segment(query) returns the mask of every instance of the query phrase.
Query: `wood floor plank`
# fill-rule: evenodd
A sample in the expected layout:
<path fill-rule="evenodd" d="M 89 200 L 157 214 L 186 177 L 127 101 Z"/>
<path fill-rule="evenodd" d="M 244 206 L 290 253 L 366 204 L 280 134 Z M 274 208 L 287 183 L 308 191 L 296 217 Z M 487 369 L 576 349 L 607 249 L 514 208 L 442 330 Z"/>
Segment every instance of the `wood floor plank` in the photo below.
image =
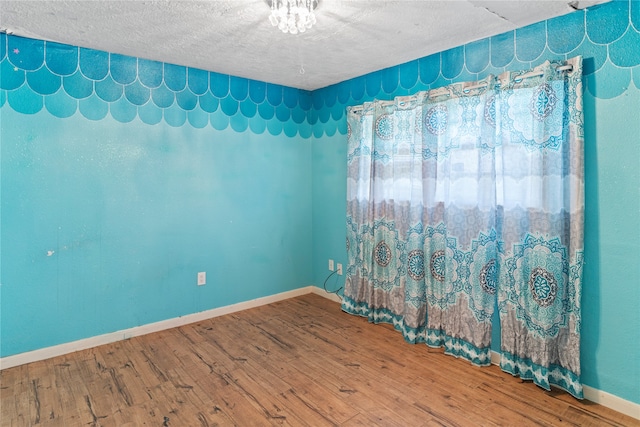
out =
<path fill-rule="evenodd" d="M 61 413 L 59 414 L 67 425 L 78 425 L 81 421 L 79 410 L 76 404 L 76 400 L 72 388 L 73 379 L 68 369 L 71 365 L 67 356 L 62 356 L 47 360 L 52 368 L 52 381 L 55 385 L 56 395 Z M 73 380 L 81 379 L 80 377 Z"/>
<path fill-rule="evenodd" d="M 426 425 L 434 419 L 429 413 L 418 407 L 413 404 L 415 400 L 422 396 L 413 396 L 412 393 L 407 393 L 407 389 L 400 389 L 395 387 L 391 387 L 380 381 L 375 377 L 369 377 L 365 375 L 355 375 L 345 380 L 344 391 L 349 396 L 345 398 L 345 402 L 350 404 L 360 409 L 361 413 L 379 413 L 385 420 L 388 419 L 392 422 L 399 422 L 406 426 L 417 426 Z"/>
<path fill-rule="evenodd" d="M 289 416 L 299 420 L 295 425 L 303 425 L 324 426 L 337 425 L 317 407 L 308 403 L 307 399 L 301 397 L 293 382 L 288 379 L 297 369 L 293 367 L 288 370 L 282 369 L 280 372 L 287 374 L 281 376 L 275 375 L 269 370 L 262 369 L 260 365 L 250 363 L 244 366 L 243 371 L 263 387 L 268 392 L 277 397 L 282 406 L 288 410 Z M 298 362 L 294 364 L 298 367 Z M 288 365 L 282 364 L 283 367 Z M 296 375 L 300 374 L 299 370 Z"/>
<path fill-rule="evenodd" d="M 563 415 L 564 418 L 576 425 L 588 427 L 593 426 L 593 427 L 600 426 L 614 426 L 619 427 L 627 425 L 624 422 L 620 423 L 615 419 L 609 418 L 607 415 L 594 412 L 591 411 L 583 405 L 580 408 L 573 405 L 569 405 Z"/>
<path fill-rule="evenodd" d="M 43 422 L 53 423 L 56 419 L 61 417 L 62 409 L 58 401 L 55 396 L 55 387 L 54 376 L 51 370 L 51 366 L 50 361 L 46 360 L 33 363 L 28 365 L 28 372 L 33 391 L 33 400 L 37 402 L 37 413 L 35 424 Z"/>
<path fill-rule="evenodd" d="M 340 392 L 326 386 L 322 383 L 314 382 L 306 375 L 302 372 L 289 374 L 285 380 L 291 384 L 291 393 L 325 418 L 333 422 L 338 425 L 356 415 L 357 411 L 351 406 L 345 403 L 342 399 Z"/>
<path fill-rule="evenodd" d="M 29 379 L 28 372 L 28 365 L 23 365 L 7 370 L 3 370 L 3 384 L 2 403 L 1 408 L 3 425 L 6 420 L 12 426 L 26 426 L 31 424 L 31 409 L 29 401 L 28 386 Z M 4 414 L 6 410 L 7 415 Z"/>
<path fill-rule="evenodd" d="M 579 401 L 560 390 L 546 391 L 501 371 L 497 366 L 480 368 L 421 344 L 409 345 L 392 326 L 370 324 L 367 319 L 342 313 L 339 304 L 316 295 L 310 294 L 284 301 L 42 361 L 0 371 L 0 426 L 152 426 L 161 427 L 196 426 L 521 426 L 640 426 L 640 421 L 587 401 Z"/>
<path fill-rule="evenodd" d="M 409 424 L 406 424 L 401 420 L 381 408 L 375 408 L 371 412 L 359 413 L 350 419 L 341 424 L 343 427 L 356 427 L 360 426 L 365 427 L 374 426 L 397 427 L 405 427 Z M 421 425 L 419 424 L 411 424 L 414 425 Z"/>
<path fill-rule="evenodd" d="M 95 426 L 102 425 L 101 420 L 108 417 L 111 409 L 118 404 L 110 400 L 112 395 L 98 391 L 98 399 L 93 399 L 91 391 L 89 390 L 90 380 L 84 377 L 81 364 L 78 359 L 78 353 L 71 353 L 73 354 L 63 356 L 63 362 L 57 366 L 56 375 L 60 382 L 59 384 L 65 389 L 68 394 L 68 399 L 67 404 L 75 409 L 76 413 L 68 417 L 65 409 L 65 422 L 70 423 L 74 421 L 74 416 L 77 417 L 78 422 L 86 425 Z M 104 378 L 96 376 L 91 378 L 91 380 L 100 381 L 105 381 Z M 96 409 L 99 407 L 103 410 Z"/>
<path fill-rule="evenodd" d="M 112 397 L 116 399 L 121 405 L 131 406 L 138 405 L 150 399 L 142 382 L 139 374 L 127 353 L 122 350 L 126 347 L 124 342 L 118 342 L 108 348 L 101 347 L 97 349 L 96 354 L 102 356 L 102 360 L 100 369 L 100 373 L 107 383 L 112 392 Z"/>
<path fill-rule="evenodd" d="M 218 372 L 214 369 L 210 374 L 193 377 L 191 371 L 185 374 L 191 377 L 195 385 L 194 389 L 196 393 L 200 395 L 202 400 L 209 400 L 205 405 L 209 414 L 213 414 L 217 417 L 228 421 L 219 425 L 239 425 L 239 426 L 256 424 L 257 420 L 262 420 L 262 425 L 270 425 L 274 422 L 268 422 L 260 407 L 256 405 L 252 405 L 251 397 L 247 396 L 234 380 L 235 379 L 230 372 L 224 371 Z"/>

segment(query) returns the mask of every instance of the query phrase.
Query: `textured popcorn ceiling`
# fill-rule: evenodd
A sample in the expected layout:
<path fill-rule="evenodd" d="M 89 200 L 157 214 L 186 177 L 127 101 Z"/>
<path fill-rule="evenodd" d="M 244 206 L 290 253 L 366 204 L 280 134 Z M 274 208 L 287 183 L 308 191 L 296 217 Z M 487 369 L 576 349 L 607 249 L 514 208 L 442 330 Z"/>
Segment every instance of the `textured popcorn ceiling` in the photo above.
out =
<path fill-rule="evenodd" d="M 531 0 L 494 1 L 476 0 L 431 1 L 321 0 L 316 12 L 317 24 L 305 33 L 296 35 L 284 34 L 269 24 L 269 0 L 154 1 L 74 1 L 62 0 L 40 1 L 0 1 L 0 32 L 53 41 L 181 65 L 310 90 L 320 88 L 387 67 L 399 64 L 470 42 L 607 1 Z"/>

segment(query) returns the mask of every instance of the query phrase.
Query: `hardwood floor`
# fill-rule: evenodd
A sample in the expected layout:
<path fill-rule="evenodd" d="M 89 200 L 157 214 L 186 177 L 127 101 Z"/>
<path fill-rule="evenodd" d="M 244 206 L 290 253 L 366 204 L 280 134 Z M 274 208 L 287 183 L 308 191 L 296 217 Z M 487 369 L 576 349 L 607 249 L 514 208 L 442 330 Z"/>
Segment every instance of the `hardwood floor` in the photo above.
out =
<path fill-rule="evenodd" d="M 370 324 L 364 319 L 342 313 L 338 304 L 316 295 L 304 296 L 233 314 L 1 371 L 1 391 L 0 412 L 2 426 L 232 426 L 290 425 L 295 426 L 532 426 L 640 426 L 639 421 L 588 401 L 578 401 L 562 391 L 547 392 L 504 373 L 496 366 L 479 368 L 425 346 L 406 344 L 401 335 L 388 326 Z"/>

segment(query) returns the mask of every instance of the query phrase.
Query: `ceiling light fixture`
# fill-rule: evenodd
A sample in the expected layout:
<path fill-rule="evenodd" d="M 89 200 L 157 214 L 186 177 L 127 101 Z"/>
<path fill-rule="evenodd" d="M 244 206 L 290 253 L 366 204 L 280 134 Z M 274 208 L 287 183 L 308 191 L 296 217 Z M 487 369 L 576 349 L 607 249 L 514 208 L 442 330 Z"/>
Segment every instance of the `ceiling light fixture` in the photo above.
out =
<path fill-rule="evenodd" d="M 316 23 L 316 19 L 314 11 L 318 4 L 318 0 L 271 0 L 271 13 L 269 19 L 272 25 L 277 27 L 284 33 L 289 33 L 293 34 L 302 33 L 311 28 Z"/>

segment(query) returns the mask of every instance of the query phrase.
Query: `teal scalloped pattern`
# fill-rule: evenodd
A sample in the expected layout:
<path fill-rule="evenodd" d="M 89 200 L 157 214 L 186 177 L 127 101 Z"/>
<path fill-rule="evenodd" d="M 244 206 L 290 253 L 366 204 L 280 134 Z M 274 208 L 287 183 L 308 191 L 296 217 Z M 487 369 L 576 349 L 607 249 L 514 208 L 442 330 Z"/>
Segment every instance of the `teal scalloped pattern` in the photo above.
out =
<path fill-rule="evenodd" d="M 31 114 L 44 110 L 59 118 L 66 118 L 78 113 L 90 120 L 101 120 L 109 116 L 123 124 L 138 119 L 151 126 L 163 121 L 174 128 L 188 124 L 196 128 L 212 127 L 218 130 L 230 128 L 238 132 L 249 130 L 258 134 L 268 132 L 273 135 L 285 134 L 290 137 L 298 135 L 308 139 L 312 134 L 312 129 L 307 120 L 312 104 L 311 92 L 202 70 L 39 40 L 1 34 L 0 39 L 0 107 L 6 103 L 17 112 Z"/>
<path fill-rule="evenodd" d="M 91 120 L 100 120 L 109 115 L 123 124 L 138 119 L 150 125 L 162 122 L 178 127 L 187 124 L 197 128 L 212 127 L 219 130 L 231 128 L 239 132 L 248 130 L 258 134 L 317 137 L 347 134 L 346 107 L 377 99 L 386 100 L 462 81 L 479 80 L 491 74 L 531 68 L 547 60 L 563 60 L 581 54 L 584 59 L 584 88 L 594 97 L 608 99 L 622 95 L 632 83 L 640 89 L 640 0 L 614 0 L 607 3 L 477 41 L 311 92 L 197 69 L 38 40 L 0 34 L 0 106 L 7 104 L 19 113 L 32 114 L 44 109 L 57 117 L 64 118 L 79 113 Z"/>
<path fill-rule="evenodd" d="M 624 93 L 632 83 L 640 89 L 640 0 L 614 0 L 610 2 L 471 43 L 321 89 L 312 92 L 313 108 L 310 112 L 313 134 L 318 137 L 337 133 L 346 134 L 346 107 L 378 99 L 385 100 L 439 87 L 457 82 L 478 80 L 492 74 L 532 68 L 547 60 L 564 60 L 581 54 L 584 59 L 584 88 L 594 97 L 605 99 L 614 98 Z"/>

